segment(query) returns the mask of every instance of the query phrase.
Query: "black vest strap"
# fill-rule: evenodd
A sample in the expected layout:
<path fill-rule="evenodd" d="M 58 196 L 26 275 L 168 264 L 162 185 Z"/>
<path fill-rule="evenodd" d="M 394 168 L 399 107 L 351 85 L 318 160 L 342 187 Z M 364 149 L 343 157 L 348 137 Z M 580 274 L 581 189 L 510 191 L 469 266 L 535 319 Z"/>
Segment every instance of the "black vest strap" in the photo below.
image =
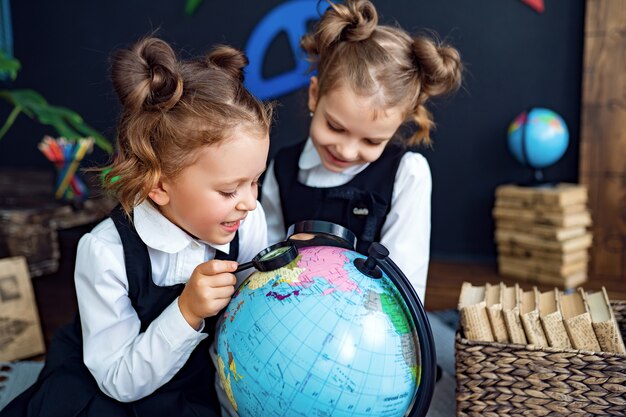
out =
<path fill-rule="evenodd" d="M 230 249 L 228 254 L 219 250 L 216 250 L 215 259 L 224 260 L 237 261 L 238 256 L 239 252 L 239 236 L 237 231 L 234 238 L 230 244 Z"/>
<path fill-rule="evenodd" d="M 124 257 L 129 289 L 129 298 L 141 321 L 141 332 L 145 331 L 149 324 L 183 291 L 184 283 L 168 287 L 158 287 L 152 280 L 151 262 L 146 245 L 139 236 L 130 220 L 121 208 L 118 207 L 112 211 L 111 217 L 121 238 L 124 250 Z"/>
<path fill-rule="evenodd" d="M 396 173 L 400 162 L 407 149 L 399 145 L 389 144 L 380 157 L 346 184 L 337 187 L 321 188 L 306 186 L 298 181 L 299 159 L 307 141 L 279 150 L 274 163 L 274 170 L 279 189 L 285 227 L 303 220 L 323 220 L 339 224 L 351 230 L 357 237 L 357 251 L 366 255 L 370 243 L 380 240 L 382 225 L 390 209 Z"/>
<path fill-rule="evenodd" d="M 119 205 L 111 212 L 111 217 L 121 238 L 124 250 L 124 256 L 129 288 L 129 297 L 141 321 L 141 331 L 143 332 L 149 325 L 182 292 L 185 284 L 179 284 L 167 287 L 157 286 L 152 279 L 151 263 L 146 245 L 141 239 L 132 223 Z M 216 259 L 231 260 L 237 260 L 239 245 L 239 236 L 237 232 L 231 244 L 230 253 L 226 254 L 220 251 L 216 251 Z M 213 327 L 206 324 L 205 329 L 212 332 Z"/>

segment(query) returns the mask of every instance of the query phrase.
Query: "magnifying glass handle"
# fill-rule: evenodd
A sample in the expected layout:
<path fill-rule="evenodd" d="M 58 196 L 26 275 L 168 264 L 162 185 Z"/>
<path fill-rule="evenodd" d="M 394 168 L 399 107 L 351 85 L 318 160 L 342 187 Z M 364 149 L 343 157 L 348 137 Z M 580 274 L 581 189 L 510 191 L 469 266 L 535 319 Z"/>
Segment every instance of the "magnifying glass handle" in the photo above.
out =
<path fill-rule="evenodd" d="M 253 262 L 252 261 L 241 264 L 239 264 L 237 268 L 234 272 L 235 273 L 248 269 L 254 266 Z"/>

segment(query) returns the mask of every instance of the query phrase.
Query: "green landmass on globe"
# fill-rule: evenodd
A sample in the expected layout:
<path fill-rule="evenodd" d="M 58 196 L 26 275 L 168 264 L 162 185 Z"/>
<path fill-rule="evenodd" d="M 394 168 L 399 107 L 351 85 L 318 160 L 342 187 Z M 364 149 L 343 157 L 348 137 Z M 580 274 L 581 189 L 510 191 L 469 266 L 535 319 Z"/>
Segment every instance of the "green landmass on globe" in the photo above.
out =
<path fill-rule="evenodd" d="M 218 370 L 222 383 L 235 410 L 242 416 L 404 416 L 419 387 L 421 372 L 418 342 L 414 324 L 403 299 L 389 278 L 373 279 L 359 272 L 352 261 L 363 256 L 353 251 L 335 247 L 316 246 L 299 249 L 299 256 L 287 266 L 274 271 L 253 273 L 237 290 L 222 318 L 217 337 Z"/>

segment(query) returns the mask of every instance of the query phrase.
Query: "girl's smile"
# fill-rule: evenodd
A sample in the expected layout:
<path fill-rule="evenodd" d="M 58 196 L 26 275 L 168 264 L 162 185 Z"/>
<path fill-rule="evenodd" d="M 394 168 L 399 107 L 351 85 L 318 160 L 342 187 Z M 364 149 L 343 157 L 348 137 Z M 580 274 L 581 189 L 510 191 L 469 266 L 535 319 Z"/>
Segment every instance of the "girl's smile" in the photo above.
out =
<path fill-rule="evenodd" d="M 222 222 L 221 225 L 227 233 L 234 233 L 238 230 L 240 226 L 243 221 L 243 220 L 244 219 L 230 222 Z"/>
<path fill-rule="evenodd" d="M 329 147 L 322 147 L 323 151 L 324 151 L 325 155 L 320 155 L 323 159 L 327 159 L 330 165 L 334 165 L 338 167 L 342 167 L 344 169 L 350 166 L 356 162 L 345 160 L 339 157 L 335 156 Z"/>
<path fill-rule="evenodd" d="M 376 97 L 365 96 L 357 94 L 349 87 L 340 84 L 318 98 L 318 83 L 316 77 L 312 77 L 309 90 L 309 107 L 313 114 L 310 131 L 310 136 L 325 168 L 333 172 L 342 172 L 350 167 L 366 163 L 370 163 L 378 159 L 393 136 L 404 120 L 404 107 L 398 106 L 387 108 L 380 108 L 376 103 Z"/>

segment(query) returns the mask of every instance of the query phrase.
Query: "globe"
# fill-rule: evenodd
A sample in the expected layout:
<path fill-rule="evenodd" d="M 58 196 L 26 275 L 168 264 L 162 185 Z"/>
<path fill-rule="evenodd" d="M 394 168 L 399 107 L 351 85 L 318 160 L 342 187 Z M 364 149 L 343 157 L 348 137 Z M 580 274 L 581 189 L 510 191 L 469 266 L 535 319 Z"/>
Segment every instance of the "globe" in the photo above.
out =
<path fill-rule="evenodd" d="M 568 128 L 560 115 L 550 109 L 542 108 L 533 108 L 519 114 L 510 125 L 508 129 L 508 147 L 514 158 L 522 164 L 535 169 L 540 169 L 551 165 L 560 159 L 566 151 L 569 140 Z"/>
<path fill-rule="evenodd" d="M 420 339 L 408 305 L 388 273 L 383 270 L 379 279 L 364 275 L 355 265 L 355 260 L 364 256 L 352 250 L 330 246 L 312 246 L 299 249 L 296 259 L 278 270 L 252 273 L 236 291 L 223 315 L 218 329 L 216 348 L 219 375 L 234 409 L 243 417 L 251 416 L 405 416 L 421 389 L 422 369 Z"/>

